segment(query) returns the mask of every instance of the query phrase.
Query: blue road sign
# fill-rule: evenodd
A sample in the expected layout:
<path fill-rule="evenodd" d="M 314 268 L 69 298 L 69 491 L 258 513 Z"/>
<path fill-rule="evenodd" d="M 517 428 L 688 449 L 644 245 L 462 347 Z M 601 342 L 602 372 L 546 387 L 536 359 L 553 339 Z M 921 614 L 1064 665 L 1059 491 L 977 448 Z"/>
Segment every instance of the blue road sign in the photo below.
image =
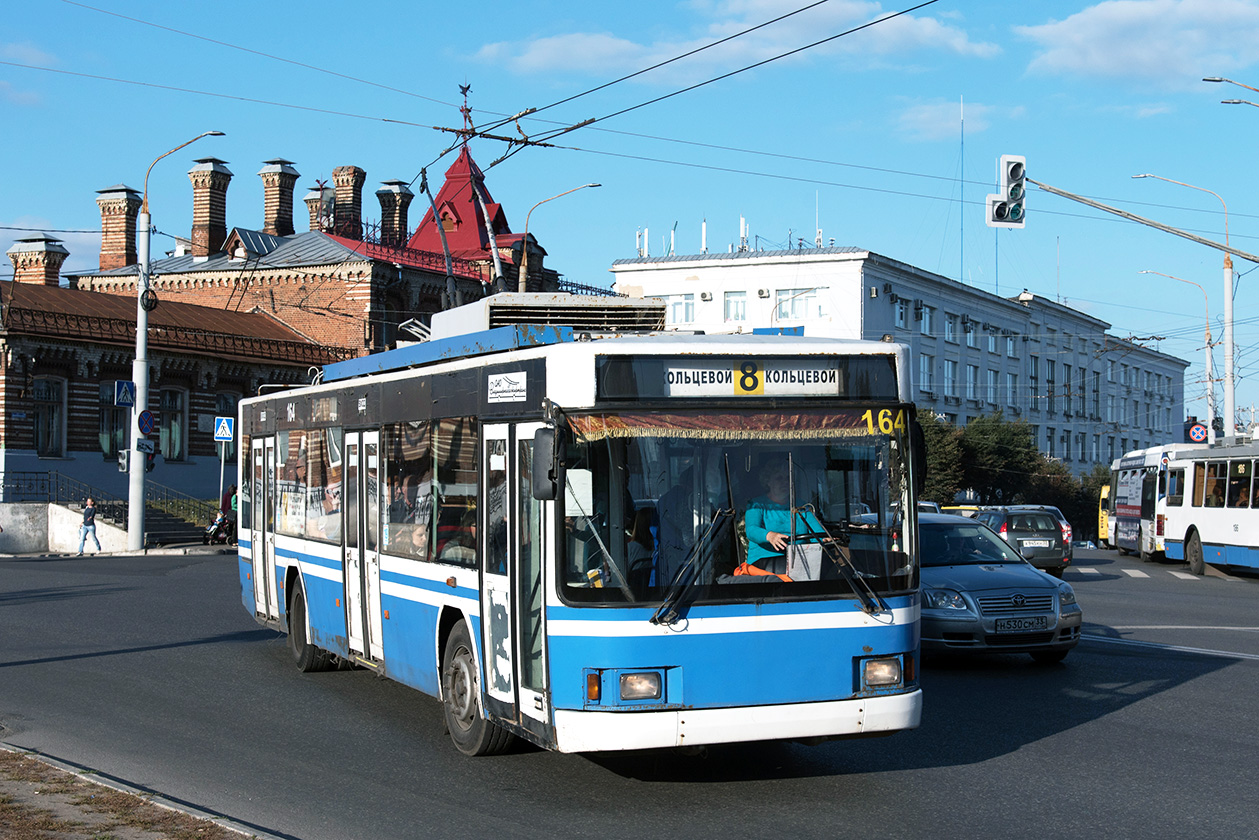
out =
<path fill-rule="evenodd" d="M 122 380 L 115 380 L 115 405 L 118 407 L 134 407 L 135 403 L 135 393 L 136 387 L 134 382 Z"/>
<path fill-rule="evenodd" d="M 215 428 L 214 441 L 231 442 L 234 438 L 234 418 L 230 417 L 215 417 Z"/>
<path fill-rule="evenodd" d="M 147 410 L 142 410 L 137 417 L 137 424 L 139 432 L 143 435 L 147 435 L 152 434 L 155 424 L 154 417 L 151 411 Z"/>

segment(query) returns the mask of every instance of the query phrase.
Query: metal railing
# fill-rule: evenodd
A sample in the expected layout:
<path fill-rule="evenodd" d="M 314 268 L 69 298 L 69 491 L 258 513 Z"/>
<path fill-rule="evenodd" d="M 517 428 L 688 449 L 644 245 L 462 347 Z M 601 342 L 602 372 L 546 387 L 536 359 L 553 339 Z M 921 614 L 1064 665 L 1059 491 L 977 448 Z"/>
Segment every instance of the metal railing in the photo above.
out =
<path fill-rule="evenodd" d="M 57 472 L 9 471 L 0 476 L 0 502 L 44 502 L 62 505 L 81 505 L 89 496 L 96 502 L 97 516 L 106 521 L 125 527 L 128 522 L 128 501 L 72 477 Z M 214 520 L 219 508 L 217 501 L 200 499 L 162 485 L 146 480 L 145 493 L 146 508 L 160 511 L 190 524 L 202 526 Z"/>

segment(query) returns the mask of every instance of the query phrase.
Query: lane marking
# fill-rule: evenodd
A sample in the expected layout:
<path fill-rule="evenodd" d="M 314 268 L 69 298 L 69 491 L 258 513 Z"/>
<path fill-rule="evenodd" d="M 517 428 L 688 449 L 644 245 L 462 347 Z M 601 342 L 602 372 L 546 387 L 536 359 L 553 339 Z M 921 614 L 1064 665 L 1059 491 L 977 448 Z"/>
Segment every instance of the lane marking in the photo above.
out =
<path fill-rule="evenodd" d="M 1136 578 L 1148 578 L 1150 575 L 1142 571 L 1135 569 L 1131 569 L 1124 568 L 1121 571 L 1131 577 Z"/>
<path fill-rule="evenodd" d="M 1254 654 L 1154 643 L 1085 634 L 1080 634 L 1083 640 L 1156 650 L 1188 653 L 1221 658 L 1259 661 L 1259 654 Z"/>
<path fill-rule="evenodd" d="M 1259 626 L 1209 626 L 1187 625 L 1127 625 L 1125 626 L 1114 626 L 1109 628 L 1118 631 L 1149 630 L 1158 630 L 1229 631 L 1259 633 Z"/>
<path fill-rule="evenodd" d="M 1200 580 L 1200 576 L 1195 575 L 1187 572 L 1175 571 L 1168 571 L 1169 574 L 1180 579 L 1187 580 L 1193 580 L 1195 581 Z"/>
<path fill-rule="evenodd" d="M 1100 574 L 1100 571 L 1098 569 L 1089 567 L 1076 567 L 1074 570 L 1081 573 L 1088 574 Z"/>

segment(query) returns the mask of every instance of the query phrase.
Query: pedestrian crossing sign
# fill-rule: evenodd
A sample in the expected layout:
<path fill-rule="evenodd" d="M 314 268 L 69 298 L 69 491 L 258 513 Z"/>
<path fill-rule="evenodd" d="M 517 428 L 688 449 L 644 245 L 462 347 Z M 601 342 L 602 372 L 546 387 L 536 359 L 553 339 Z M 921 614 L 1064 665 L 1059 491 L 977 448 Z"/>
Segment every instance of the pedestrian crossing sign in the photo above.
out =
<path fill-rule="evenodd" d="M 215 422 L 215 429 L 214 440 L 217 442 L 231 442 L 234 438 L 234 418 L 230 417 L 216 417 Z"/>

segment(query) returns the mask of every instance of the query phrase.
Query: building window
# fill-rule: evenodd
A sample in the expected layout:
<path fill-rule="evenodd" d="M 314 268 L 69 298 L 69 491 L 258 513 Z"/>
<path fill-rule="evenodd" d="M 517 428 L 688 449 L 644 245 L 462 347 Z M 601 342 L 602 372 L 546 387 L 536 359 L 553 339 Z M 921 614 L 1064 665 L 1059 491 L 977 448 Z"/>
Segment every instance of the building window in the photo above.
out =
<path fill-rule="evenodd" d="M 902 298 L 897 300 L 895 307 L 895 326 L 901 328 L 907 328 L 908 308 L 908 302 Z"/>
<path fill-rule="evenodd" d="M 997 337 L 995 334 L 989 333 L 986 340 L 988 352 L 996 354 L 997 350 Z"/>
<path fill-rule="evenodd" d="M 216 416 L 236 418 L 237 413 L 237 404 L 240 398 L 236 395 L 229 393 L 218 393 L 216 397 Z M 235 460 L 236 454 L 236 444 L 234 440 L 226 443 L 217 442 L 216 449 L 221 458 L 229 463 Z"/>
<path fill-rule="evenodd" d="M 746 320 L 747 293 L 743 291 L 733 291 L 724 293 L 724 321 L 729 322 L 742 322 Z"/>
<path fill-rule="evenodd" d="M 1015 336 L 1006 336 L 1006 355 L 1011 358 L 1017 358 L 1017 342 Z"/>
<path fill-rule="evenodd" d="M 668 309 L 668 320 L 670 324 L 686 324 L 694 322 L 694 294 L 668 295 L 664 296 Z"/>
<path fill-rule="evenodd" d="M 1065 364 L 1062 366 L 1063 386 L 1063 393 L 1062 391 L 1064 413 L 1070 414 L 1072 409 L 1072 366 Z"/>
<path fill-rule="evenodd" d="M 818 303 L 816 287 L 805 289 L 779 289 L 776 294 L 776 320 L 803 320 L 822 316 Z"/>
<path fill-rule="evenodd" d="M 186 391 L 172 389 L 163 389 L 160 393 L 159 449 L 165 461 L 185 461 L 187 457 L 186 437 L 187 433 Z"/>
<path fill-rule="evenodd" d="M 947 397 L 956 397 L 957 393 L 958 377 L 958 362 L 954 360 L 945 360 L 944 365 L 944 371 L 945 375 L 944 384 L 944 392 Z"/>
<path fill-rule="evenodd" d="M 927 392 L 934 392 L 934 387 L 933 377 L 934 369 L 934 356 L 927 354 L 922 354 L 919 356 L 920 362 L 920 391 Z"/>
<path fill-rule="evenodd" d="M 32 393 L 34 420 L 34 434 L 36 454 L 41 457 L 65 457 L 65 397 L 66 387 L 65 380 L 39 377 L 34 379 L 32 386 Z"/>
<path fill-rule="evenodd" d="M 1046 437 L 1046 447 L 1045 451 L 1047 456 L 1051 458 L 1056 456 L 1055 428 L 1051 427 L 1048 427 Z"/>
<path fill-rule="evenodd" d="M 978 348 L 978 339 L 974 322 L 972 321 L 969 325 L 970 329 L 966 330 L 966 345 L 971 348 Z"/>
<path fill-rule="evenodd" d="M 1055 369 L 1055 362 L 1052 360 L 1046 360 L 1046 395 L 1047 403 L 1046 407 L 1047 411 L 1051 412 L 1055 411 L 1056 401 L 1056 397 L 1055 390 L 1056 386 Z"/>
<path fill-rule="evenodd" d="M 998 371 L 990 369 L 987 372 L 987 402 L 990 404 L 996 404 L 997 400 L 997 393 Z"/>
<path fill-rule="evenodd" d="M 1034 410 L 1038 409 L 1039 389 L 1039 358 L 1035 355 L 1029 355 L 1028 358 L 1029 389 L 1030 401 L 1030 408 Z"/>
<path fill-rule="evenodd" d="M 1015 408 L 1018 404 L 1017 396 L 1018 392 L 1018 374 L 1007 372 L 1006 376 L 1007 404 Z"/>
<path fill-rule="evenodd" d="M 944 339 L 949 342 L 957 343 L 958 339 L 958 316 L 954 314 L 946 313 L 944 317 Z"/>
<path fill-rule="evenodd" d="M 934 316 L 935 308 L 923 305 L 921 311 L 920 331 L 922 335 L 931 336 L 935 334 L 935 321 Z"/>
<path fill-rule="evenodd" d="M 1063 453 L 1063 461 L 1070 461 L 1072 458 L 1072 436 L 1070 432 L 1064 432 L 1062 438 L 1064 446 Z"/>
<path fill-rule="evenodd" d="M 99 384 L 99 442 L 103 455 L 107 458 L 114 458 L 122 451 L 126 451 L 129 425 L 129 413 L 127 409 L 115 406 L 115 382 L 110 379 Z"/>
<path fill-rule="evenodd" d="M 967 365 L 967 384 L 966 382 L 967 391 L 966 395 L 968 400 L 978 400 L 977 394 L 979 385 L 979 368 L 975 365 Z"/>
<path fill-rule="evenodd" d="M 1091 413 L 1094 417 L 1100 417 L 1100 393 L 1101 389 L 1100 372 L 1094 371 L 1093 376 L 1092 406 Z"/>

